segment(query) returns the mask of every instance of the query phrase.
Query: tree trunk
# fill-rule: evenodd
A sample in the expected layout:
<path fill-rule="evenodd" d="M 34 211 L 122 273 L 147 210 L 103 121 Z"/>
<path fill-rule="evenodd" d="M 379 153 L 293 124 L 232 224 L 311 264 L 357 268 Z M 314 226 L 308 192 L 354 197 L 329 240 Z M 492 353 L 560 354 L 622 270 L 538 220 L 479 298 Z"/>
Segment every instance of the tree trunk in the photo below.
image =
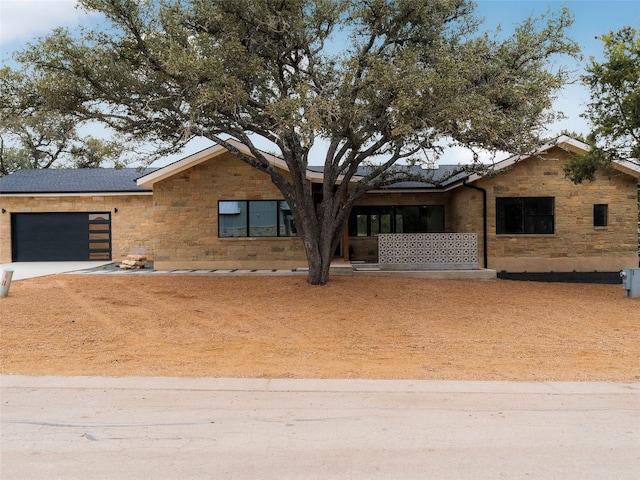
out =
<path fill-rule="evenodd" d="M 313 285 L 325 285 L 329 280 L 329 273 L 335 245 L 334 238 L 336 229 L 339 228 L 335 221 L 331 221 L 331 218 L 323 218 L 324 216 L 316 210 L 311 199 L 303 199 L 306 208 L 297 211 L 299 214 L 296 219 L 297 229 L 304 246 L 308 264 L 309 271 L 307 281 Z"/>
<path fill-rule="evenodd" d="M 331 247 L 333 232 L 327 231 L 319 230 L 317 235 L 314 235 L 303 228 L 300 233 L 305 247 L 309 270 L 307 281 L 312 285 L 325 285 L 329 280 L 329 275 L 331 263 L 333 256 L 333 251 Z"/>

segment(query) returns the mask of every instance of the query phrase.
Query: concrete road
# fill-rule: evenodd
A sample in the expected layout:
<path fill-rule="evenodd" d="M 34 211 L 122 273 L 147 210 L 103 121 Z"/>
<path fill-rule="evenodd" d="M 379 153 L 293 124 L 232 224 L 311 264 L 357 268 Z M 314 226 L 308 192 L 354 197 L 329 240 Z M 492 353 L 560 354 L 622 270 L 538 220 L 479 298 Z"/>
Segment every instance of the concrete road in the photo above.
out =
<path fill-rule="evenodd" d="M 55 377 L 1 376 L 1 479 L 14 479 L 330 479 L 637 479 L 640 471 L 640 384 L 387 381 L 349 381 L 135 378 Z"/>

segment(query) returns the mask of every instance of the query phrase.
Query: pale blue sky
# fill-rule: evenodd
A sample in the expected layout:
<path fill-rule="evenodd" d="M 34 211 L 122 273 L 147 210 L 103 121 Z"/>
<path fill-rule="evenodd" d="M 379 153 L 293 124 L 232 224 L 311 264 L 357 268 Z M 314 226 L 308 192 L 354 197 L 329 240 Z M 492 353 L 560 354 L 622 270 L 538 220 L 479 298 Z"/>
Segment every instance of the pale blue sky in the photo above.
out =
<path fill-rule="evenodd" d="M 594 37 L 626 25 L 640 28 L 640 3 L 636 0 L 569 0 L 565 1 L 543 0 L 478 0 L 476 13 L 485 19 L 485 27 L 492 30 L 500 23 L 506 35 L 527 16 L 539 16 L 548 10 L 559 11 L 564 5 L 575 14 L 575 22 L 570 31 L 570 36 L 580 44 L 584 57 L 582 63 L 563 56 L 556 61 L 575 72 L 576 79 L 582 71 L 589 56 L 602 58 L 602 42 Z M 81 23 L 87 24 L 99 21 L 99 17 L 86 18 L 84 12 L 75 9 L 75 0 L 0 0 L 0 55 L 3 63 L 9 62 L 12 52 L 21 48 L 30 40 L 45 34 L 55 27 L 63 25 L 73 27 Z M 580 117 L 588 100 L 588 91 L 578 83 L 564 87 L 554 105 L 556 109 L 564 112 L 568 118 L 549 127 L 549 135 L 554 135 L 565 129 L 587 134 L 590 125 Z M 461 150 L 448 152 L 440 163 L 451 163 L 466 162 L 470 154 Z M 209 144 L 197 142 L 187 148 L 186 153 L 191 153 Z"/>

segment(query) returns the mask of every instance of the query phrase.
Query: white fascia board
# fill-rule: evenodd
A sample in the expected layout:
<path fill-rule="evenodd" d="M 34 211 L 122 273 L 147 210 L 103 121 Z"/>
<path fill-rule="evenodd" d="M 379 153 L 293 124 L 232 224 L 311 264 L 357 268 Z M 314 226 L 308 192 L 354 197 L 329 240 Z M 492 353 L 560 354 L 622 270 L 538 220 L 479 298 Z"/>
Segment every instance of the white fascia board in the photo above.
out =
<path fill-rule="evenodd" d="M 554 143 L 548 144 L 546 149 L 550 148 L 554 146 L 558 146 L 561 148 L 565 148 L 570 151 L 580 154 L 588 152 L 590 149 L 589 145 L 566 135 L 561 135 Z"/>
<path fill-rule="evenodd" d="M 640 179 L 640 165 L 630 161 L 616 161 L 612 163 L 612 167 L 616 169 L 631 176 L 635 178 Z"/>
<path fill-rule="evenodd" d="M 590 148 L 587 144 L 566 135 L 562 135 L 555 140 L 555 142 L 542 145 L 539 149 L 529 155 L 514 155 L 496 163 L 493 170 L 496 172 L 512 166 L 521 161 L 536 155 L 541 155 L 552 148 L 557 147 L 579 154 L 588 152 Z M 483 175 L 475 173 L 469 176 L 466 183 L 471 183 L 485 177 Z"/>
<path fill-rule="evenodd" d="M 220 144 L 218 144 L 184 158 L 137 179 L 137 184 L 142 187 L 151 188 L 157 182 L 163 180 L 192 167 L 227 152 L 227 148 Z M 288 172 L 289 168 L 284 160 L 276 156 L 266 152 L 262 152 L 269 163 L 275 167 Z M 226 140 L 244 154 L 254 157 L 249 148 L 245 145 L 233 139 Z M 307 180 L 318 180 L 323 178 L 322 174 L 315 172 L 307 171 L 306 176 Z"/>
<path fill-rule="evenodd" d="M 136 180 L 137 185 L 146 188 L 151 188 L 157 182 L 165 179 L 187 169 L 204 162 L 209 159 L 228 151 L 220 145 L 214 145 L 182 159 L 168 165 L 146 175 L 142 176 Z"/>
<path fill-rule="evenodd" d="M 223 145 L 218 144 L 184 158 L 141 177 L 137 179 L 137 185 L 147 188 L 151 188 L 157 182 L 163 180 L 224 153 L 228 151 Z M 289 168 L 284 160 L 272 154 L 266 152 L 262 152 L 269 163 L 275 167 L 288 172 Z M 324 177 L 323 173 L 307 170 L 305 175 L 306 179 L 312 182 L 322 182 Z M 228 142 L 232 144 L 243 153 L 249 156 L 254 157 L 249 148 L 245 145 L 233 139 L 229 139 Z M 341 181 L 344 176 L 340 176 L 337 180 Z M 354 177 L 353 181 L 359 178 Z"/>

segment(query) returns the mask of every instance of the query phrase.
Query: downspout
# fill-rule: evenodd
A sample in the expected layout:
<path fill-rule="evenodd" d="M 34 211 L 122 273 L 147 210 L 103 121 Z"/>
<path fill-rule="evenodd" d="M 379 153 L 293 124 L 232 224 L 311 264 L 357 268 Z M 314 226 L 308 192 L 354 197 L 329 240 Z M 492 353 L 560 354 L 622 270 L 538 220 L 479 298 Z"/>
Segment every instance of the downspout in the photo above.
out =
<path fill-rule="evenodd" d="M 484 269 L 488 268 L 488 245 L 487 241 L 488 237 L 487 228 L 487 193 L 486 189 L 473 185 L 467 184 L 467 177 L 463 181 L 463 186 L 472 189 L 482 192 L 483 198 L 483 249 Z"/>

